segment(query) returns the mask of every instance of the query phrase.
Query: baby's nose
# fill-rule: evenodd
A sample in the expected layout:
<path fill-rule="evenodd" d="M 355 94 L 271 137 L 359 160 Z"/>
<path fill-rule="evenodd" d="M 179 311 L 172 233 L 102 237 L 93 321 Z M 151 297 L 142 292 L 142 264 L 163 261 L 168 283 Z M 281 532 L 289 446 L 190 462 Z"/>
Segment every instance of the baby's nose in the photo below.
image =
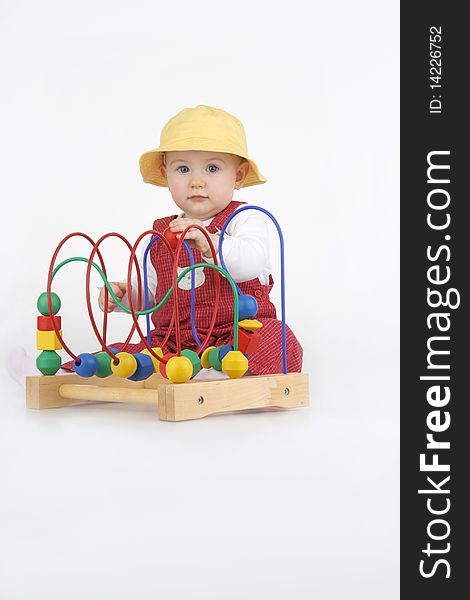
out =
<path fill-rule="evenodd" d="M 195 173 L 193 176 L 191 180 L 191 187 L 196 187 L 200 188 L 205 187 L 205 182 L 203 177 L 199 174 Z"/>

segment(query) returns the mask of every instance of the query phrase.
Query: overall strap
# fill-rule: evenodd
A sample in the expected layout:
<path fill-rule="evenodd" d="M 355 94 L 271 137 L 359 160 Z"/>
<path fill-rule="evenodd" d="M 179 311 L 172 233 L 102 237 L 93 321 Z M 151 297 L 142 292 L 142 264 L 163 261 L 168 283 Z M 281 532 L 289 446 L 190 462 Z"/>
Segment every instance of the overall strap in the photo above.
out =
<path fill-rule="evenodd" d="M 230 216 L 234 212 L 242 205 L 247 203 L 244 202 L 232 201 L 227 205 L 227 207 L 220 212 L 214 217 L 212 221 L 207 227 L 207 228 L 211 233 L 215 233 L 221 230 L 225 222 Z"/>

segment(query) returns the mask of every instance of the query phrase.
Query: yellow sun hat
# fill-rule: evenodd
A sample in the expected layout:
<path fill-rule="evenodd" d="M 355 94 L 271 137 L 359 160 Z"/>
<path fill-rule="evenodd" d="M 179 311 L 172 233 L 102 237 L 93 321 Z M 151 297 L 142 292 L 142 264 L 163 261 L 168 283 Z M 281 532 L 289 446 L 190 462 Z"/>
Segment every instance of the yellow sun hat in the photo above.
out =
<path fill-rule="evenodd" d="M 163 152 L 197 150 L 229 153 L 240 156 L 248 161 L 250 167 L 243 184 L 239 187 L 245 187 L 265 183 L 266 179 L 260 172 L 255 162 L 249 158 L 245 133 L 243 125 L 237 118 L 223 110 L 205 105 L 199 105 L 193 108 L 184 108 L 167 122 L 160 135 L 160 146 L 142 154 L 139 163 L 144 182 L 167 188 L 166 179 L 161 175 L 162 156 Z"/>

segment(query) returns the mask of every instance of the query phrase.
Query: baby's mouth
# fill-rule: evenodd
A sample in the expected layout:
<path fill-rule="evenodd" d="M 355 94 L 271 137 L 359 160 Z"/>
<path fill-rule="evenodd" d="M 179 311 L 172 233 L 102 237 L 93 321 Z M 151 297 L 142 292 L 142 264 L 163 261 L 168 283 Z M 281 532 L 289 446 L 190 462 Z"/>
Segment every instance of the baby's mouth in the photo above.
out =
<path fill-rule="evenodd" d="M 198 195 L 194 195 L 189 197 L 190 200 L 198 200 L 205 199 L 209 198 L 206 196 Z"/>

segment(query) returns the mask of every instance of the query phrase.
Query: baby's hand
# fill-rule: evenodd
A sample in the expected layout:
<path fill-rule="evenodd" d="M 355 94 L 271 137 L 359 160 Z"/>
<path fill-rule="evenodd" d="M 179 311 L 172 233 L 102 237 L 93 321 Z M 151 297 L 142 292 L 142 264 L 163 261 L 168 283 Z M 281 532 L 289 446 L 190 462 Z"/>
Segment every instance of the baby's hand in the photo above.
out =
<path fill-rule="evenodd" d="M 175 233 L 179 233 L 185 230 L 189 225 L 197 225 L 203 227 L 211 239 L 215 249 L 216 254 L 218 250 L 218 236 L 209 232 L 203 224 L 203 222 L 197 219 L 191 219 L 184 217 L 179 217 L 170 222 L 169 229 Z M 209 244 L 204 234 L 198 229 L 191 229 L 186 233 L 185 238 L 191 248 L 195 248 L 199 250 L 203 256 L 208 257 L 212 256 Z"/>
<path fill-rule="evenodd" d="M 109 285 L 120 302 L 127 291 L 127 283 L 123 282 L 109 282 Z M 100 308 L 104 313 L 104 305 L 105 287 L 101 287 L 98 303 Z M 108 298 L 108 313 L 114 311 L 117 306 L 109 293 Z"/>

